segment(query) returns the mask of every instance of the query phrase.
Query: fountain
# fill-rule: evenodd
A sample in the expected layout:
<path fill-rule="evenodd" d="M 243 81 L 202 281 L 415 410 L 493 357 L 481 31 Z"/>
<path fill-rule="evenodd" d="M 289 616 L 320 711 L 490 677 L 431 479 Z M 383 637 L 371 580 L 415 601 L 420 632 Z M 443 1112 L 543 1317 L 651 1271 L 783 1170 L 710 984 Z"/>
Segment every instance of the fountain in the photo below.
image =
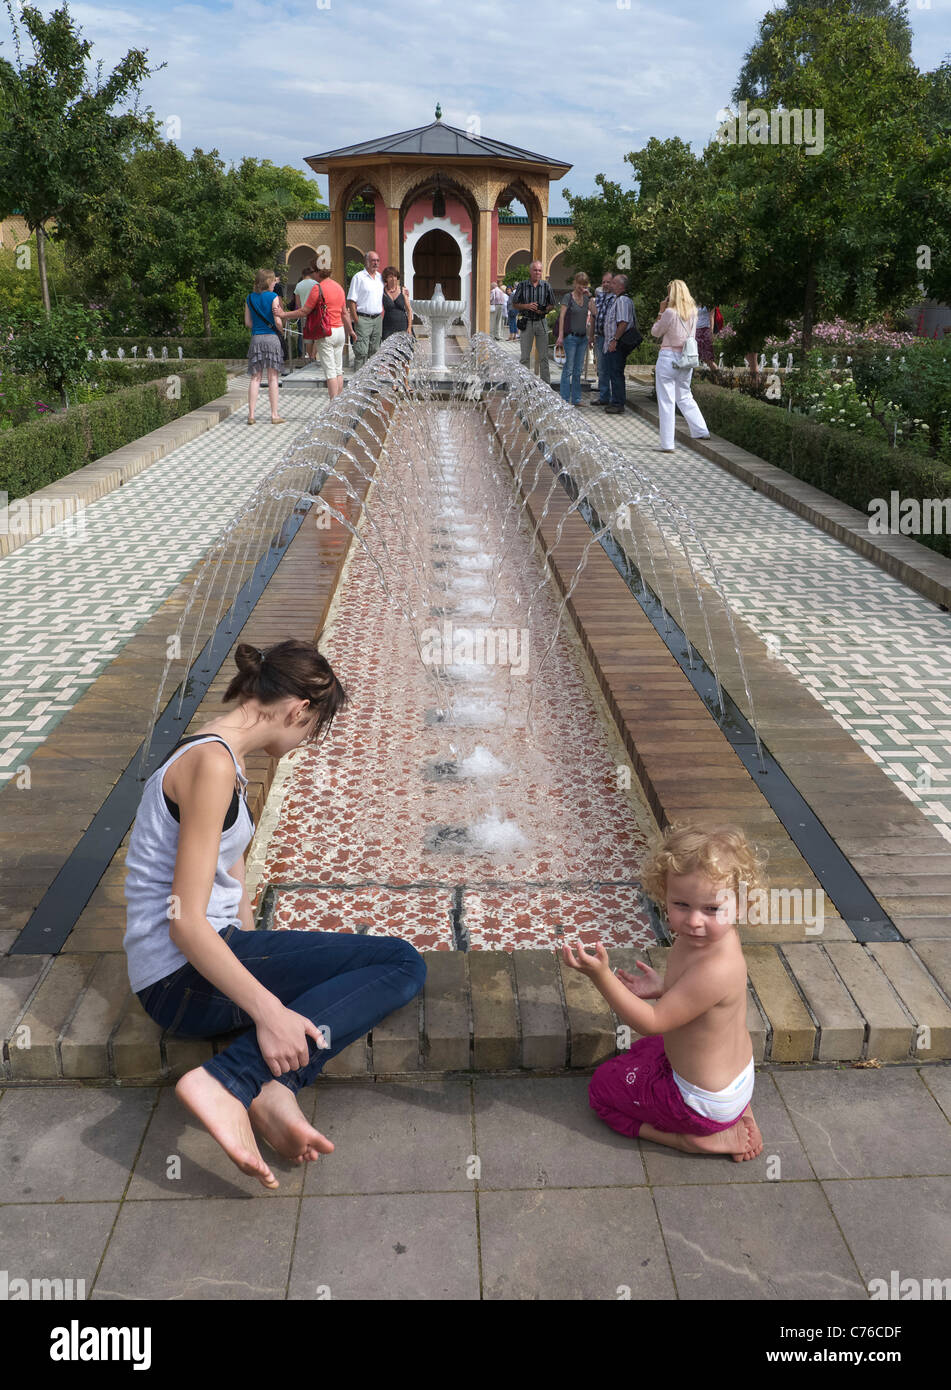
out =
<path fill-rule="evenodd" d="M 445 341 L 447 328 L 452 321 L 464 313 L 465 301 L 449 301 L 444 298 L 441 284 L 437 283 L 431 299 L 427 301 L 413 300 L 413 310 L 430 325 L 432 362 L 431 371 L 435 377 L 445 380 L 451 376 L 445 361 Z"/>
<path fill-rule="evenodd" d="M 551 921 L 599 923 L 582 929 L 615 945 L 650 939 L 631 878 L 647 815 L 616 774 L 627 757 L 613 722 L 600 714 L 567 605 L 591 557 L 612 545 L 635 568 L 642 595 L 659 610 L 658 630 L 684 629 L 708 654 L 717 686 L 707 700 L 715 717 L 727 717 L 714 641 L 723 602 L 714 565 L 683 509 L 501 348 L 479 334 L 460 363 L 419 361 L 412 338 L 395 334 L 289 444 L 281 460 L 207 551 L 184 604 L 154 706 L 155 764 L 187 724 L 209 681 L 246 620 L 249 589 L 258 573 L 265 583 L 297 527 L 341 525 L 352 534 L 350 556 L 321 645 L 356 694 L 357 745 L 333 739 L 319 756 L 302 749 L 284 790 L 289 810 L 261 852 L 264 882 L 270 881 L 269 856 L 283 860 L 285 882 L 316 885 L 340 915 L 366 885 L 436 884 L 433 893 L 459 893 L 455 924 L 438 932 L 412 916 L 413 893 L 387 897 L 388 929 L 409 935 L 420 946 L 551 945 Z M 556 542 L 568 520 L 582 518 L 590 528 L 573 576 L 560 588 L 535 539 L 557 499 Z M 318 911 L 306 888 L 282 889 L 268 900 L 268 925 L 287 926 Z M 442 328 L 460 309 L 433 296 Z M 361 515 L 352 525 L 340 509 L 344 495 Z M 599 896 L 609 883 L 614 906 L 605 914 Z M 180 688 L 162 712 L 166 682 Z M 148 738 L 138 775 L 147 775 Z M 512 937 L 516 920 L 534 923 Z M 687 642 L 690 669 L 700 660 Z"/>

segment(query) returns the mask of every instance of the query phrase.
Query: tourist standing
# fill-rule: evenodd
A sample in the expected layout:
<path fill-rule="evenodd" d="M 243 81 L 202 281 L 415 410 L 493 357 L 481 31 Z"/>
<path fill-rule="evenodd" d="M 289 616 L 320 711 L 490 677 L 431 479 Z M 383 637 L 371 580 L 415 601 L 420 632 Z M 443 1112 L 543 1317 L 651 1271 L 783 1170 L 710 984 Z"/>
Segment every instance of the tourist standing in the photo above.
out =
<path fill-rule="evenodd" d="M 555 300 L 549 282 L 542 278 L 542 262 L 537 260 L 531 263 L 529 280 L 520 282 L 517 286 L 513 298 L 519 312 L 518 324 L 520 331 L 520 361 L 522 366 L 530 367 L 532 345 L 536 344 L 538 355 L 540 376 L 545 383 L 550 383 L 546 312 L 554 306 Z"/>
<path fill-rule="evenodd" d="M 604 355 L 604 327 L 608 310 L 616 297 L 613 288 L 613 271 L 607 271 L 603 274 L 601 288 L 596 292 L 594 344 L 599 393 L 599 404 L 606 407 L 611 401 L 608 368 Z"/>
<path fill-rule="evenodd" d="M 518 308 L 515 302 L 515 285 L 507 286 L 508 292 L 507 314 L 509 331 L 509 341 L 513 342 L 518 341 L 517 324 Z"/>
<path fill-rule="evenodd" d="M 368 251 L 364 259 L 364 270 L 359 271 L 352 279 L 347 294 L 347 304 L 356 334 L 355 350 L 355 364 L 358 369 L 379 349 L 382 339 L 383 295 L 383 279 L 379 271 L 380 257 L 375 251 Z"/>
<path fill-rule="evenodd" d="M 278 398 L 279 378 L 284 365 L 283 326 L 286 320 L 301 317 L 303 311 L 286 311 L 275 291 L 277 277 L 272 271 L 261 269 L 256 274 L 253 291 L 246 297 L 244 309 L 244 323 L 252 331 L 247 360 L 247 374 L 250 378 L 248 396 L 248 424 L 256 424 L 255 410 L 263 372 L 267 369 L 271 422 L 275 424 L 286 423 L 278 413 Z"/>
<path fill-rule="evenodd" d="M 236 671 L 223 699 L 237 704 L 182 740 L 145 784 L 126 856 L 126 929 L 123 941 L 131 986 L 143 1008 L 163 1032 L 185 1038 L 212 1038 L 242 1030 L 203 1064 L 190 1068 L 175 1085 L 178 1099 L 195 1115 L 238 1168 L 272 1190 L 280 1185 L 257 1146 L 260 1137 L 292 1164 L 303 1164 L 333 1151 L 334 1145 L 312 1126 L 295 1099 L 332 1058 L 418 994 L 427 972 L 422 956 L 410 943 L 393 937 L 301 930 L 256 931 L 245 879 L 244 853 L 255 829 L 247 802 L 247 760 L 265 753 L 274 759 L 320 738 L 348 698 L 339 680 L 314 643 L 287 639 L 263 651 L 242 642 L 235 651 Z"/>
<path fill-rule="evenodd" d="M 295 308 L 302 308 L 316 283 L 315 274 L 317 267 L 315 261 L 303 267 L 301 279 L 295 286 Z M 313 341 L 308 341 L 306 337 L 306 322 L 302 334 L 302 356 L 306 356 L 309 361 L 313 361 L 315 357 Z"/>
<path fill-rule="evenodd" d="M 697 307 L 685 283 L 680 279 L 669 283 L 667 297 L 660 303 L 658 317 L 651 329 L 652 336 L 662 340 L 655 370 L 655 380 L 658 402 L 661 452 L 674 452 L 675 424 L 675 406 L 680 409 L 686 421 L 692 438 L 709 438 L 709 432 L 699 408 L 690 390 L 692 369 L 676 367 L 675 360 L 682 353 L 686 340 L 695 336 L 697 321 Z"/>
<path fill-rule="evenodd" d="M 401 285 L 398 267 L 389 266 L 383 270 L 384 289 L 382 302 L 383 306 L 382 337 L 384 341 L 394 333 L 411 331 L 412 311 L 410 299 L 405 286 Z"/>
<path fill-rule="evenodd" d="M 574 276 L 573 289 L 563 297 L 559 315 L 556 344 L 564 347 L 565 359 L 561 374 L 560 393 L 563 400 L 577 407 L 581 406 L 581 373 L 589 344 L 593 339 L 593 309 L 588 276 L 583 272 L 579 272 Z"/>
<path fill-rule="evenodd" d="M 343 348 L 345 340 L 355 342 L 355 334 L 342 285 L 331 278 L 329 270 L 318 268 L 315 263 L 314 270 L 316 281 L 301 311 L 307 314 L 305 335 L 312 339 L 316 357 L 326 377 L 329 396 L 333 400 L 343 389 Z M 326 320 L 331 330 L 329 335 L 319 333 L 322 308 L 326 313 Z"/>
<path fill-rule="evenodd" d="M 490 336 L 497 340 L 501 340 L 503 318 L 507 313 L 508 301 L 505 292 L 499 285 L 497 281 L 493 281 L 490 294 Z"/>
<path fill-rule="evenodd" d="M 628 354 L 633 348 L 633 344 L 629 345 L 622 340 L 629 329 L 637 332 L 636 315 L 632 300 L 628 294 L 628 276 L 616 273 L 612 280 L 613 299 L 605 315 L 604 351 L 608 374 L 609 402 L 605 407 L 605 413 L 623 413 L 626 406 L 626 393 L 624 372 Z"/>
<path fill-rule="evenodd" d="M 706 306 L 697 305 L 697 314 L 696 338 L 699 358 L 710 366 L 714 367 L 713 336 L 714 319 L 712 310 Z"/>

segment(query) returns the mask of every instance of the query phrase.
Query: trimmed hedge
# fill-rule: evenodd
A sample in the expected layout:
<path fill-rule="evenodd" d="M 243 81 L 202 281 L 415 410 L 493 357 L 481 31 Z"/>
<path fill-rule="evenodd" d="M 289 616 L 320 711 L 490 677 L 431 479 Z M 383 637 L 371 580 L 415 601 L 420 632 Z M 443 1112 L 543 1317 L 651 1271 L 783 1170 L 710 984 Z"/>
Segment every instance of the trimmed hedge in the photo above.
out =
<path fill-rule="evenodd" d="M 230 334 L 208 339 L 201 337 L 166 337 L 161 335 L 117 336 L 105 336 L 98 340 L 101 346 L 107 349 L 112 359 L 120 347 L 125 350 L 127 360 L 146 361 L 146 349 L 151 346 L 156 358 L 160 360 L 162 347 L 167 347 L 170 360 L 178 360 L 177 347 L 182 347 L 184 357 L 202 359 L 214 358 L 233 359 L 247 357 L 249 343 L 249 330 L 243 328 Z M 134 345 L 138 347 L 138 359 L 132 359 L 131 350 Z"/>
<path fill-rule="evenodd" d="M 6 491 L 12 501 L 51 483 L 224 394 L 227 384 L 227 372 L 221 362 L 200 363 L 175 372 L 173 367 L 185 365 L 168 362 L 157 379 L 120 389 L 97 401 L 73 407 L 61 414 L 27 423 L 0 434 L 0 492 Z M 166 377 L 176 375 L 180 383 L 180 398 L 167 398 Z"/>
<path fill-rule="evenodd" d="M 886 443 L 841 431 L 750 396 L 695 380 L 691 390 L 711 431 L 867 515 L 874 498 L 889 500 L 892 490 L 900 494 L 901 500 L 951 497 L 951 469 L 941 462 L 889 447 Z M 915 535 L 918 542 L 951 557 L 951 535 Z"/>

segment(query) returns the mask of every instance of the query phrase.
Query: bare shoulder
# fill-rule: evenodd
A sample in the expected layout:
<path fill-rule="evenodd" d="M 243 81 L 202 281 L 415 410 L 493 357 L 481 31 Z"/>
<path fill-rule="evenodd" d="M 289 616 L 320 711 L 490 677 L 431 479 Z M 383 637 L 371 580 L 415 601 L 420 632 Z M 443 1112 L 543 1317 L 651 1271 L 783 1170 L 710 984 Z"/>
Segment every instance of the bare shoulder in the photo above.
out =
<path fill-rule="evenodd" d="M 182 796 L 193 797 L 198 788 L 206 789 L 212 800 L 219 801 L 226 791 L 229 798 L 235 782 L 235 765 L 231 755 L 221 742 L 201 743 L 186 750 L 171 766 L 163 779 L 163 789 L 177 801 L 181 801 Z"/>

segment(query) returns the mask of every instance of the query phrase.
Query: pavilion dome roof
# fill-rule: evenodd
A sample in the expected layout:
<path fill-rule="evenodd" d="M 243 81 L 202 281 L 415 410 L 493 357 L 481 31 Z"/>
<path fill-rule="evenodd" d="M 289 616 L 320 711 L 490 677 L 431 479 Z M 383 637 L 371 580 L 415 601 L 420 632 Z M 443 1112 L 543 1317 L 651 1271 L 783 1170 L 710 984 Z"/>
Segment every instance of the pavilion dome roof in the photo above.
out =
<path fill-rule="evenodd" d="M 391 159 L 424 157 L 429 159 L 450 160 L 457 159 L 496 163 L 530 164 L 544 166 L 556 177 L 560 177 L 572 167 L 568 163 L 457 128 L 438 119 L 426 125 L 308 157 L 305 162 L 317 172 L 327 172 L 330 164 L 385 157 Z"/>

